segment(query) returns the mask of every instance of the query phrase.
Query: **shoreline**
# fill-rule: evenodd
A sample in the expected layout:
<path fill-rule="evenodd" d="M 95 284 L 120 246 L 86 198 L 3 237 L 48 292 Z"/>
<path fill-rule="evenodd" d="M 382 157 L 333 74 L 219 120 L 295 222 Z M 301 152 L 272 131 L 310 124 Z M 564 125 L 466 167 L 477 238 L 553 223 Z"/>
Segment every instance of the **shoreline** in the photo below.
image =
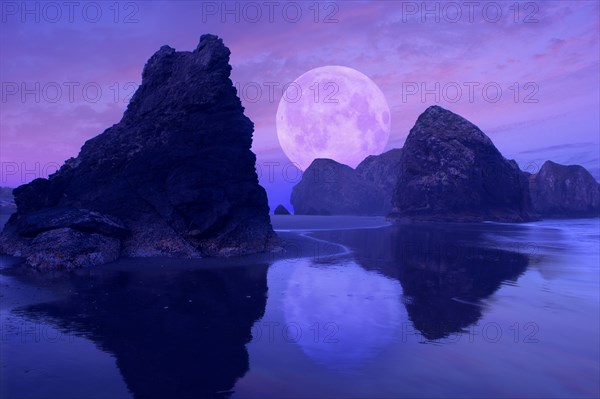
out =
<path fill-rule="evenodd" d="M 242 267 L 248 265 L 270 263 L 280 260 L 313 257 L 317 255 L 322 258 L 341 256 L 346 256 L 352 253 L 352 249 L 340 243 L 325 240 L 312 236 L 313 233 L 332 231 L 376 229 L 398 225 L 441 226 L 460 226 L 486 230 L 490 228 L 492 233 L 494 229 L 502 226 L 520 228 L 557 228 L 556 223 L 563 224 L 571 222 L 574 226 L 593 222 L 600 222 L 600 218 L 572 219 L 553 219 L 524 223 L 479 222 L 467 223 L 437 222 L 423 222 L 401 223 L 389 221 L 384 216 L 355 216 L 289 215 L 270 215 L 273 229 L 283 242 L 282 249 L 274 251 L 234 257 L 180 258 L 160 257 L 148 257 L 132 258 L 124 257 L 101 266 L 71 270 L 39 270 L 21 266 L 23 262 L 22 258 L 0 254 L 0 275 L 22 274 L 18 271 L 22 269 L 24 274 L 32 273 L 41 274 L 50 273 L 54 274 L 109 270 L 125 270 L 163 268 L 181 269 Z"/>
<path fill-rule="evenodd" d="M 349 230 L 369 228 L 379 228 L 392 225 L 382 217 L 340 216 L 319 216 L 271 215 L 274 232 L 283 240 L 283 246 L 281 250 L 234 257 L 175 258 L 165 257 L 144 257 L 134 258 L 122 257 L 115 261 L 96 267 L 71 270 L 38 270 L 26 267 L 22 269 L 36 273 L 63 273 L 78 272 L 82 270 L 128 270 L 132 268 L 153 269 L 157 263 L 161 268 L 167 266 L 173 268 L 222 268 L 267 263 L 285 259 L 299 259 L 314 256 L 317 252 L 321 257 L 342 256 L 350 254 L 351 250 L 340 244 L 309 236 L 312 231 Z M 0 255 L 0 274 L 14 274 L 23 262 L 22 258 L 5 255 Z M 325 229 L 325 225 L 331 226 Z"/>

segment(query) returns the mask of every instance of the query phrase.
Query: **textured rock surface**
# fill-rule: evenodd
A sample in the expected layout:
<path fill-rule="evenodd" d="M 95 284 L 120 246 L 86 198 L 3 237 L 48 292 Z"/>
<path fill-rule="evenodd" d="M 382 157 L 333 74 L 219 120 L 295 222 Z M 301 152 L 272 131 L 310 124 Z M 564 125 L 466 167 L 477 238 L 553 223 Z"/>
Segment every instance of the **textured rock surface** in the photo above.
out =
<path fill-rule="evenodd" d="M 586 169 L 578 165 L 561 165 L 547 160 L 537 173 L 529 177 L 530 188 L 534 210 L 545 217 L 587 217 L 600 216 L 600 186 Z"/>
<path fill-rule="evenodd" d="M 0 187 L 0 215 L 10 215 L 16 211 L 16 207 L 12 193 L 13 189 L 6 187 Z"/>
<path fill-rule="evenodd" d="M 373 155 L 366 158 L 357 166 L 356 171 L 364 180 L 371 182 L 381 191 L 384 197 L 384 203 L 383 214 L 387 215 L 391 210 L 391 201 L 392 195 L 396 186 L 400 168 L 400 164 L 402 149 L 393 149 L 379 155 Z"/>
<path fill-rule="evenodd" d="M 119 256 L 121 247 L 120 240 L 116 237 L 112 237 L 101 234 L 91 233 L 86 233 L 70 228 L 59 228 L 40 233 L 33 238 L 23 250 L 21 254 L 29 265 L 38 265 L 50 269 L 71 269 L 99 265 L 116 260 Z"/>
<path fill-rule="evenodd" d="M 519 222 L 533 220 L 537 218 L 532 209 L 527 180 L 514 161 L 509 161 L 504 158 L 485 134 L 473 124 L 460 116 L 438 106 L 431 106 L 420 116 L 410 132 L 402 151 L 398 181 L 392 200 L 393 208 L 392 218 L 404 220 L 455 221 L 474 221 L 489 220 Z"/>
<path fill-rule="evenodd" d="M 276 215 L 290 215 L 290 213 L 286 207 L 280 204 L 275 208 L 274 213 Z"/>
<path fill-rule="evenodd" d="M 94 256 L 93 265 L 114 257 L 114 239 L 118 240 L 122 256 L 173 256 L 182 257 L 238 255 L 268 250 L 276 239 L 270 224 L 266 192 L 259 186 L 255 168 L 255 156 L 251 151 L 253 124 L 243 113 L 243 108 L 230 79 L 229 51 L 216 36 L 204 35 L 193 52 L 178 52 L 165 45 L 149 59 L 143 71 L 141 84 L 132 99 L 121 121 L 85 143 L 77 157 L 67 160 L 60 170 L 48 179 L 37 179 L 13 191 L 18 210 L 5 226 L 0 246 L 5 253 L 18 254 L 25 245 L 32 254 L 39 249 L 50 256 L 52 248 L 40 243 L 40 236 L 56 229 L 60 237 L 65 266 L 80 264 L 76 247 L 86 241 L 86 251 L 93 251 L 94 240 L 98 240 L 101 256 Z M 61 209 L 71 212 L 83 211 L 78 217 L 112 222 L 125 228 L 126 233 L 83 228 L 72 220 L 76 216 L 60 216 Z M 38 267 L 60 267 L 59 263 L 40 258 L 31 265 Z M 34 233 L 22 228 L 31 224 L 42 226 Z M 96 235 L 106 237 L 111 244 L 101 243 Z M 32 214 L 39 218 L 32 223 Z"/>
<path fill-rule="evenodd" d="M 301 180 L 293 189 L 291 197 L 291 202 L 294 208 L 294 214 L 299 215 L 382 215 L 385 207 L 385 197 L 375 184 L 364 179 L 352 168 L 329 159 L 315 159 L 304 173 Z"/>

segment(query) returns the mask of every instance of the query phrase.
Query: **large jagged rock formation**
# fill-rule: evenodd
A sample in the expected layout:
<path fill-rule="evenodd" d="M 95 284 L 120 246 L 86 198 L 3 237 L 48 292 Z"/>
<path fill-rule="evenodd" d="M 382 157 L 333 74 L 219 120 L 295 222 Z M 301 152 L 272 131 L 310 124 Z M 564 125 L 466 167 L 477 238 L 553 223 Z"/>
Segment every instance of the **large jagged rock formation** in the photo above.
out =
<path fill-rule="evenodd" d="M 43 268 L 67 268 L 105 263 L 121 256 L 166 256 L 183 257 L 240 255 L 268 250 L 276 239 L 270 223 L 266 193 L 259 184 L 255 170 L 255 156 L 251 151 L 253 124 L 243 113 L 243 108 L 230 79 L 229 50 L 217 36 L 204 35 L 193 52 L 179 52 L 165 45 L 149 59 L 143 71 L 142 81 L 120 122 L 84 144 L 79 155 L 66 161 L 59 171 L 46 179 L 37 179 L 14 190 L 17 211 L 5 226 L 0 246 L 5 253 L 25 257 L 32 266 Z"/>
<path fill-rule="evenodd" d="M 315 159 L 304 173 L 300 182 L 292 189 L 291 201 L 295 215 L 382 215 L 385 204 L 385 199 L 383 194 L 374 183 L 365 180 L 352 168 L 329 159 Z"/>
<path fill-rule="evenodd" d="M 356 167 L 356 171 L 363 179 L 373 183 L 383 193 L 385 200 L 383 214 L 388 214 L 391 210 L 391 197 L 396 186 L 399 172 L 402 149 L 393 149 L 379 155 L 371 155 L 366 158 Z"/>
<path fill-rule="evenodd" d="M 448 221 L 480 221 L 485 220 L 519 222 L 535 220 L 536 216 L 532 209 L 526 176 L 520 171 L 516 162 L 505 159 L 485 134 L 473 124 L 460 116 L 438 106 L 432 106 L 419 116 L 416 123 L 409 134 L 402 152 L 399 177 L 392 201 L 393 207 L 392 219 L 401 220 Z"/>
<path fill-rule="evenodd" d="M 534 208 L 538 213 L 545 217 L 589 217 L 600 216 L 600 186 L 586 169 L 578 165 L 571 165 L 567 166 L 558 164 L 551 161 L 546 161 L 541 168 L 538 173 L 529 176 L 530 189 Z"/>
<path fill-rule="evenodd" d="M 369 156 L 359 164 L 355 170 L 348 166 L 329 159 L 316 159 L 303 174 L 303 178 L 293 189 L 291 202 L 294 207 L 295 214 L 330 215 L 387 215 L 391 209 L 391 195 L 395 187 L 398 174 L 401 149 L 393 149 L 382 154 Z"/>

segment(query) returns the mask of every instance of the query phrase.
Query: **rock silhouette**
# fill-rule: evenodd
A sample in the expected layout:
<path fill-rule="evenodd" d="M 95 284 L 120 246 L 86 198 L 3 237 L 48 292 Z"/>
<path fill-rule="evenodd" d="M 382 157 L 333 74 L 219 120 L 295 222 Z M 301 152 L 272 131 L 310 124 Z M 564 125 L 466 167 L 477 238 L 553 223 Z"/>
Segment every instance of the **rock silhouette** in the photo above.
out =
<path fill-rule="evenodd" d="M 291 201 L 295 215 L 383 215 L 386 205 L 386 199 L 382 190 L 378 189 L 375 183 L 364 179 L 352 168 L 329 159 L 315 159 L 303 174 L 301 181 L 293 187 Z"/>
<path fill-rule="evenodd" d="M 284 206 L 280 204 L 275 208 L 274 213 L 276 215 L 290 215 L 290 213 L 285 206 Z"/>
<path fill-rule="evenodd" d="M 382 154 L 369 156 L 354 169 L 347 166 L 328 159 L 316 159 L 305 172 L 301 181 L 294 187 L 292 195 L 292 202 L 296 214 L 331 215 L 387 215 L 391 210 L 391 197 L 396 184 L 399 168 L 401 149 L 393 149 Z"/>
<path fill-rule="evenodd" d="M 485 134 L 473 124 L 460 116 L 438 106 L 432 106 L 422 113 L 409 133 L 402 151 L 398 180 L 392 199 L 393 210 L 391 217 L 397 220 L 450 221 L 481 221 L 486 220 L 516 222 L 523 222 L 537 219 L 531 205 L 527 180 L 515 161 L 505 159 Z"/>
<path fill-rule="evenodd" d="M 578 165 L 571 165 L 567 166 L 558 164 L 551 161 L 546 161 L 537 173 L 529 176 L 529 181 L 532 200 L 535 211 L 545 217 L 595 217 L 600 216 L 600 186 L 586 169 Z"/>
<path fill-rule="evenodd" d="M 68 268 L 106 263 L 120 256 L 140 257 L 151 256 L 187 257 L 239 255 L 269 250 L 277 239 L 271 228 L 266 193 L 259 184 L 255 169 L 255 156 L 251 151 L 253 124 L 247 117 L 230 79 L 229 50 L 217 36 L 203 35 L 195 51 L 179 51 L 165 45 L 149 59 L 143 70 L 142 81 L 120 122 L 85 143 L 77 157 L 67 160 L 58 172 L 45 179 L 37 179 L 14 190 L 17 211 L 9 220 L 4 230 L 0 246 L 5 253 L 25 257 L 29 264 L 38 268 Z M 48 245 L 51 239 L 57 244 L 53 247 Z M 112 231 L 109 225 L 120 226 Z"/>
<path fill-rule="evenodd" d="M 0 187 L 0 215 L 10 215 L 16 211 L 16 206 L 14 202 L 14 198 L 12 194 L 13 189 L 6 187 Z"/>
<path fill-rule="evenodd" d="M 302 179 L 293 189 L 291 200 L 296 214 L 321 215 L 389 215 L 391 220 L 464 222 L 483 221 L 528 222 L 543 217 L 590 217 L 600 215 L 600 186 L 586 169 L 579 165 L 565 166 L 548 161 L 534 176 L 521 171 L 515 161 L 505 159 L 485 134 L 473 124 L 460 116 L 438 106 L 432 106 L 419 116 L 402 149 L 393 149 L 383 154 L 367 157 L 354 169 L 329 159 L 316 159 L 305 172 Z"/>
<path fill-rule="evenodd" d="M 365 180 L 374 183 L 377 188 L 383 193 L 384 199 L 383 210 L 382 214 L 387 215 L 391 210 L 391 200 L 393 192 L 397 184 L 398 174 L 399 174 L 402 149 L 393 149 L 379 155 L 371 155 L 364 159 L 356 168 L 356 172 Z"/>
<path fill-rule="evenodd" d="M 302 179 L 293 189 L 291 200 L 296 214 L 338 215 L 388 215 L 395 220 L 436 221 L 480 221 L 487 220 L 521 222 L 539 219 L 532 207 L 527 176 L 521 172 L 515 161 L 506 160 L 482 131 L 464 118 L 438 106 L 432 106 L 419 116 L 402 149 L 394 149 L 380 155 L 368 157 L 357 166 L 356 170 L 328 159 L 316 159 L 305 172 Z"/>

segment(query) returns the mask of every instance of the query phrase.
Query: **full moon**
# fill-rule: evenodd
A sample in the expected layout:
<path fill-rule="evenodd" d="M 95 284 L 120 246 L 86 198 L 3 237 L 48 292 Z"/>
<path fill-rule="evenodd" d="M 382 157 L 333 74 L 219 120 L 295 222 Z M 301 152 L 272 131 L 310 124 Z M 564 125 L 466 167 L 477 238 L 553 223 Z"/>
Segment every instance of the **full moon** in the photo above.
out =
<path fill-rule="evenodd" d="M 357 70 L 342 66 L 323 66 L 306 72 L 288 85 L 279 103 L 276 119 L 278 138 L 283 150 L 290 160 L 304 170 L 317 158 L 329 158 L 355 168 L 366 156 L 380 154 L 388 142 L 391 123 L 389 107 L 383 93 L 371 79 Z"/>

